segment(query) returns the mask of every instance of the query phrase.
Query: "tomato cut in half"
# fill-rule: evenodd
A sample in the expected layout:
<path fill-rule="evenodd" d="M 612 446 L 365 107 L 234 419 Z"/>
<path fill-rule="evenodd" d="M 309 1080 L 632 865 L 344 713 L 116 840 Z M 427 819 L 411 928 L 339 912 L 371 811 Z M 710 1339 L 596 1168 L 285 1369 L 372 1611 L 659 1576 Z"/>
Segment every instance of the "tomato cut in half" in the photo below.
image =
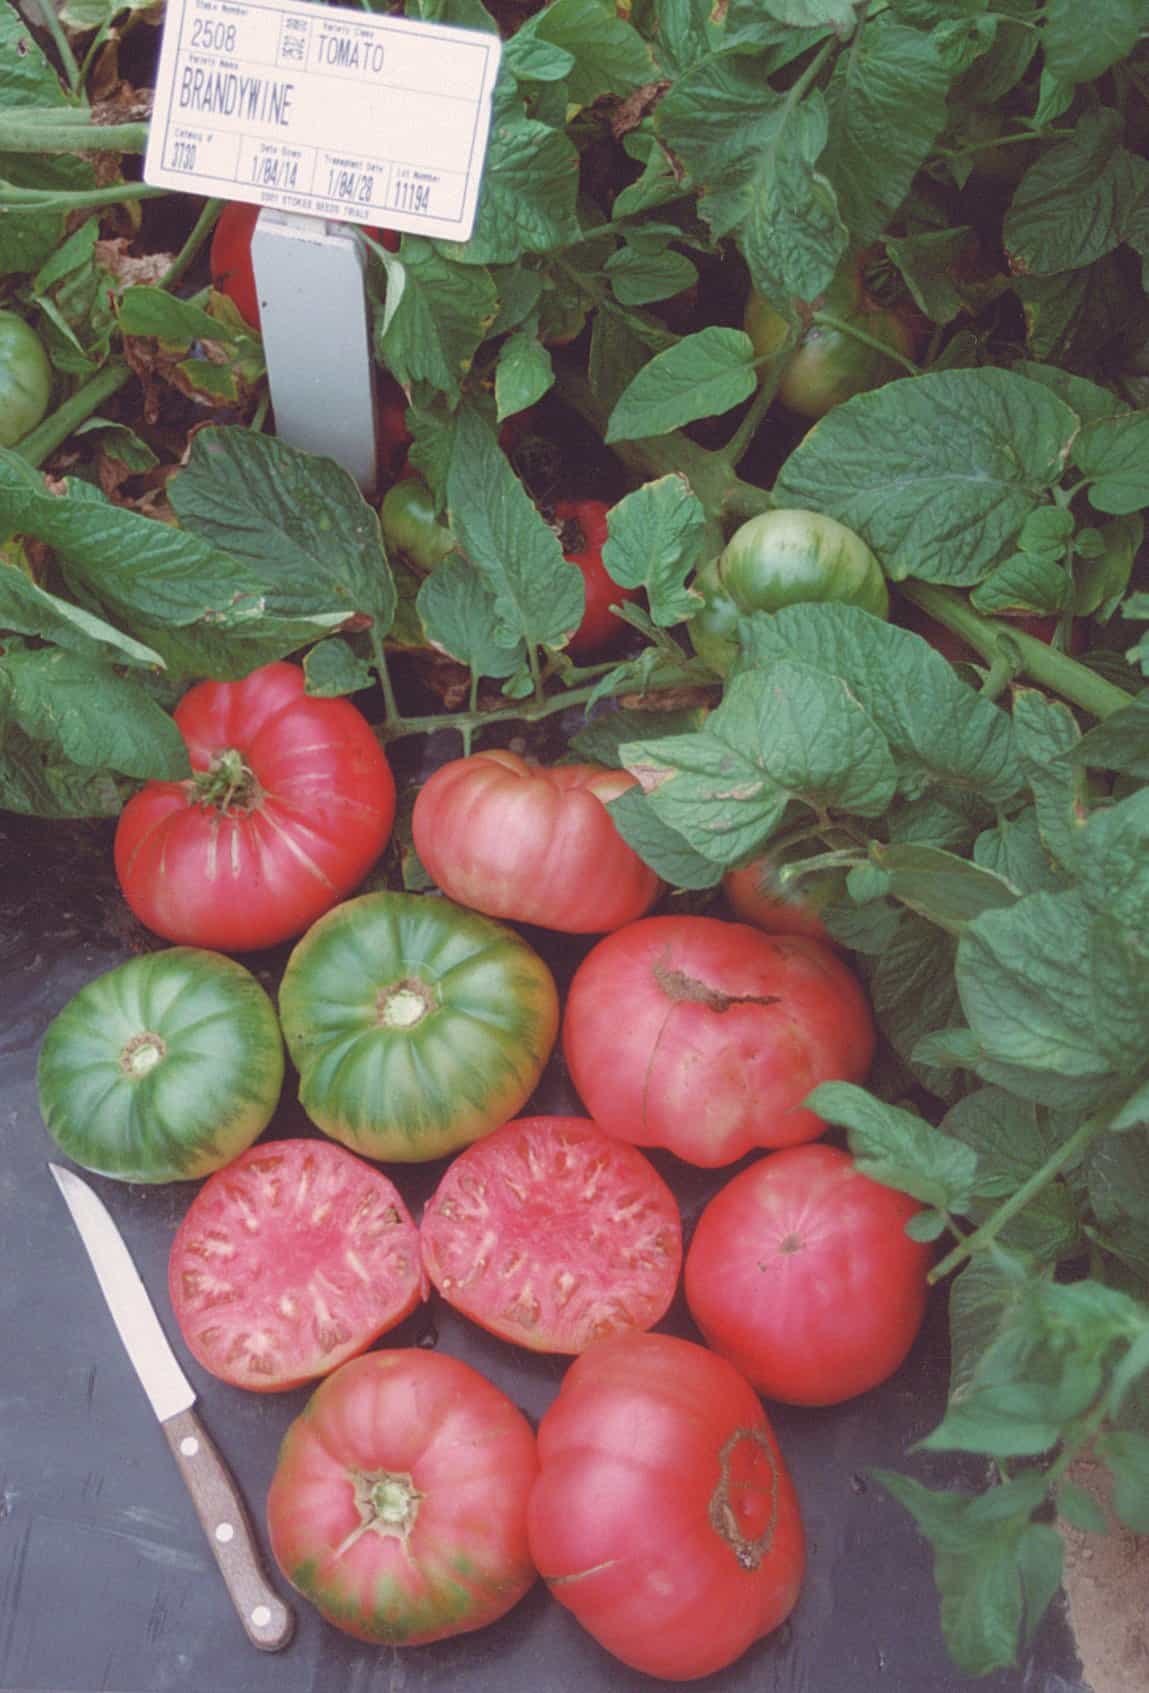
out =
<path fill-rule="evenodd" d="M 169 1295 L 185 1344 L 207 1371 L 230 1384 L 260 1392 L 283 1391 L 328 1374 L 408 1316 L 426 1294 L 417 1229 L 396 1187 L 383 1173 L 346 1150 L 321 1140 L 293 1139 L 258 1144 L 203 1185 L 175 1234 L 169 1258 Z"/>
<path fill-rule="evenodd" d="M 448 1303 L 499 1337 L 537 1351 L 577 1354 L 594 1341 L 623 1329 L 649 1330 L 665 1314 L 674 1296 L 682 1258 L 681 1222 L 675 1197 L 648 1159 L 633 1146 L 609 1137 L 589 1119 L 578 1117 L 528 1117 L 511 1122 L 468 1148 L 451 1163 L 424 1211 L 420 1226 L 423 1261 L 430 1279 Z"/>

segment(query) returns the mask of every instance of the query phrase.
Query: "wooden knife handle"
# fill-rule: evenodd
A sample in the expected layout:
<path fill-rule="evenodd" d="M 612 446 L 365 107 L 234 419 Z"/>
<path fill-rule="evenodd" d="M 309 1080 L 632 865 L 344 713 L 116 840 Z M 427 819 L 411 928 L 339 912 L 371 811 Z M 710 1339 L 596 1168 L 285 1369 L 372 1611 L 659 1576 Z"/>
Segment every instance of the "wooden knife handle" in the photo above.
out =
<path fill-rule="evenodd" d="M 233 1477 L 194 1411 L 188 1408 L 160 1424 L 186 1484 L 244 1630 L 255 1647 L 272 1652 L 287 1646 L 294 1629 L 295 1616 L 269 1584 L 249 1516 Z"/>

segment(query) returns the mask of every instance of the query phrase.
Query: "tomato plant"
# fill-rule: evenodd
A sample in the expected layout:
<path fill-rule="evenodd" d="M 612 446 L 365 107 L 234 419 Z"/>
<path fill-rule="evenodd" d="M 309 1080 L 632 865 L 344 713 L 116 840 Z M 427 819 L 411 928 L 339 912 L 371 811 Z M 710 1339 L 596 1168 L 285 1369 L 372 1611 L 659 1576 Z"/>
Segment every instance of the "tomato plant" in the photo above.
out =
<path fill-rule="evenodd" d="M 186 1346 L 205 1369 L 231 1385 L 259 1392 L 284 1391 L 330 1372 L 405 1318 L 425 1295 L 418 1231 L 397 1188 L 382 1172 L 329 1142 L 289 1138 L 255 1145 L 203 1184 L 177 1228 L 169 1254 L 168 1292 Z"/>
<path fill-rule="evenodd" d="M 739 616 L 757 611 L 776 612 L 786 605 L 822 601 L 856 605 L 883 619 L 889 612 L 889 596 L 881 565 L 863 540 L 843 524 L 818 512 L 786 509 L 767 512 L 748 520 L 734 533 L 719 556 L 700 570 L 694 586 L 704 595 L 704 607 L 690 620 L 689 631 L 694 650 L 722 676 L 729 673 L 738 654 L 737 625 Z"/>
<path fill-rule="evenodd" d="M 795 1491 L 773 1430 L 754 1391 L 735 1369 L 711 1351 L 676 1337 L 629 1332 L 599 1341 L 573 1363 L 538 1428 L 540 1472 L 529 1502 L 530 1552 L 553 1594 L 606 1650 L 634 1669 L 666 1679 L 689 1680 L 720 1671 L 784 1621 L 796 1603 L 804 1572 L 805 1540 Z"/>
<path fill-rule="evenodd" d="M 555 502 L 554 516 L 561 529 L 565 557 L 579 567 L 583 577 L 585 593 L 584 616 L 566 649 L 577 662 L 586 663 L 609 654 L 616 649 L 628 626 L 611 611 L 611 606 L 639 599 L 639 590 L 623 588 L 614 582 L 603 564 L 602 549 L 608 537 L 608 503 L 592 499 L 572 499 Z"/>
<path fill-rule="evenodd" d="M 448 896 L 477 911 L 568 933 L 595 933 L 614 929 L 644 914 L 657 898 L 662 882 L 619 835 L 607 809 L 607 802 L 634 785 L 634 779 L 624 772 L 582 762 L 546 767 L 499 749 L 455 760 L 439 768 L 421 789 L 414 805 L 412 828 L 417 853 L 430 875 Z"/>
<path fill-rule="evenodd" d="M 250 326 L 258 330 L 260 326 L 260 306 L 251 253 L 252 239 L 261 206 L 233 201 L 224 206 L 216 223 L 211 242 L 209 260 L 212 285 L 230 298 Z M 392 251 L 398 251 L 400 237 L 396 231 L 365 229 L 364 233 Z"/>
<path fill-rule="evenodd" d="M 481 1628 L 499 1618 L 523 1597 L 536 1578 L 527 1543 L 525 1510 L 538 1465 L 535 1437 L 526 1418 L 498 1388 L 467 1364 L 441 1353 L 405 1349 L 368 1354 L 344 1364 L 318 1387 L 284 1438 L 268 1495 L 267 1514 L 271 1549 L 285 1576 L 334 1627 L 379 1645 L 414 1646 Z"/>
<path fill-rule="evenodd" d="M 0 310 L 0 447 L 12 447 L 40 423 L 46 413 L 53 385 L 52 367 L 42 342 L 32 327 L 18 313 Z"/>
<path fill-rule="evenodd" d="M 724 873 L 722 888 L 735 918 L 773 935 L 798 935 L 833 944 L 821 915 L 826 907 L 846 897 L 846 871 L 830 866 L 801 875 L 802 860 L 819 852 L 819 842 L 807 842 L 783 854 L 767 853 Z"/>
<path fill-rule="evenodd" d="M 288 1050 L 300 1074 L 300 1102 L 322 1132 L 375 1159 L 408 1162 L 435 1159 L 508 1122 L 533 1091 L 554 1043 L 558 1024 L 557 990 L 545 962 L 515 932 L 476 913 L 432 896 L 384 892 L 348 900 L 314 924 L 290 955 L 280 986 L 279 1008 Z"/>
<path fill-rule="evenodd" d="M 563 1049 L 572 1080 L 590 1116 L 608 1132 L 640 1145 L 664 1146 L 688 1162 L 712 1168 L 731 1162 L 755 1147 L 779 1147 L 814 1138 L 823 1132 L 824 1122 L 801 1103 L 818 1082 L 830 1079 L 862 1081 L 874 1050 L 874 1027 L 863 991 L 844 963 L 830 949 L 803 937 L 765 935 L 747 926 L 704 917 L 664 916 L 643 919 L 597 942 L 578 967 L 570 985 L 563 1022 Z"/>
<path fill-rule="evenodd" d="M 817 420 L 845 401 L 877 387 L 904 373 L 904 367 L 893 357 L 850 332 L 856 330 L 900 355 L 909 355 L 914 349 L 914 332 L 908 321 L 895 312 L 862 305 L 847 310 L 839 320 L 844 327 L 813 321 L 804 330 L 781 375 L 776 393 L 785 406 L 804 419 Z M 759 358 L 780 353 L 790 329 L 785 319 L 762 298 L 752 292 L 747 304 L 743 325 Z"/>
<path fill-rule="evenodd" d="M 423 481 L 412 473 L 392 486 L 382 500 L 379 512 L 380 524 L 389 552 L 402 555 L 417 571 L 427 574 L 454 549 L 454 540 L 449 527 L 437 514 L 430 490 Z"/>
<path fill-rule="evenodd" d="M 387 760 L 362 714 L 347 701 L 306 696 L 302 667 L 277 662 L 256 670 L 240 683 L 201 682 L 186 693 L 173 714 L 187 747 L 193 775 L 183 782 L 149 782 L 125 806 L 117 826 L 114 849 L 116 873 L 128 904 L 146 926 L 170 940 L 233 951 L 265 948 L 297 935 L 359 883 L 386 844 L 394 815 L 395 787 Z"/>
<path fill-rule="evenodd" d="M 665 1315 L 676 1289 L 681 1261 L 681 1226 L 677 1203 L 668 1186 L 641 1152 L 605 1134 L 587 1118 L 565 1117 L 518 1118 L 455 1157 L 425 1208 L 420 1226 L 424 1263 L 432 1282 L 449 1304 L 502 1338 L 537 1351 L 577 1353 L 604 1335 L 626 1328 L 649 1329 Z"/>
<path fill-rule="evenodd" d="M 922 1208 L 905 1194 L 863 1176 L 848 1152 L 822 1143 L 791 1147 L 765 1156 L 734 1176 L 705 1206 L 692 1239 L 686 1267 L 686 1294 L 691 1313 L 708 1343 L 735 1365 L 765 1397 L 797 1405 L 833 1405 L 886 1381 L 903 1362 L 924 1319 L 932 1248 L 907 1236 L 904 1226 Z"/>
<path fill-rule="evenodd" d="M 41 1117 L 63 1151 L 84 1168 L 125 1181 L 156 1183 L 200 1178 L 230 1162 L 262 1133 L 278 1104 L 284 1071 L 283 1045 L 273 1005 L 257 979 L 237 962 L 213 952 L 177 947 L 136 957 L 87 983 L 51 1021 L 40 1048 L 37 1079 Z"/>

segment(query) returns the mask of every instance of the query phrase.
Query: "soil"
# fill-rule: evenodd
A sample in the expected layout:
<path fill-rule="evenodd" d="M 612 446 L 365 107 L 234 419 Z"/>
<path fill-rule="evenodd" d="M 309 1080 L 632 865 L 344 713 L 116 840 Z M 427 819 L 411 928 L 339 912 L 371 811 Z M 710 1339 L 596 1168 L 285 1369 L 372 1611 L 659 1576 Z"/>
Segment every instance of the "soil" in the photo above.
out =
<path fill-rule="evenodd" d="M 1146 1693 L 1149 1688 L 1149 1537 L 1138 1536 L 1123 1528 L 1113 1515 L 1109 1497 L 1108 1474 L 1104 1466 L 1088 1457 L 1075 1464 L 1071 1478 L 1093 1496 L 1110 1522 L 1108 1535 L 1092 1534 L 1063 1521 L 1059 1523 L 1066 1549 L 1064 1584 L 1073 1628 L 1086 1682 L 1093 1693 Z"/>

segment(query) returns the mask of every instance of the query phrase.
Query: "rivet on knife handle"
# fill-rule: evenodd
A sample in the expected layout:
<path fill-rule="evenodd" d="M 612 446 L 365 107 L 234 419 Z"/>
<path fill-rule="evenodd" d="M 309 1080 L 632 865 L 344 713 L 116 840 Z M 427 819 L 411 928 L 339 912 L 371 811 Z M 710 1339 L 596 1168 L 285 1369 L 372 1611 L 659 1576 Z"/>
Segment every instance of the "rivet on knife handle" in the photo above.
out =
<path fill-rule="evenodd" d="M 248 1514 L 226 1465 L 193 1410 L 188 1409 L 165 1420 L 161 1425 L 183 1476 L 244 1629 L 255 1647 L 272 1652 L 287 1646 L 294 1629 L 294 1617 L 267 1580 Z"/>

